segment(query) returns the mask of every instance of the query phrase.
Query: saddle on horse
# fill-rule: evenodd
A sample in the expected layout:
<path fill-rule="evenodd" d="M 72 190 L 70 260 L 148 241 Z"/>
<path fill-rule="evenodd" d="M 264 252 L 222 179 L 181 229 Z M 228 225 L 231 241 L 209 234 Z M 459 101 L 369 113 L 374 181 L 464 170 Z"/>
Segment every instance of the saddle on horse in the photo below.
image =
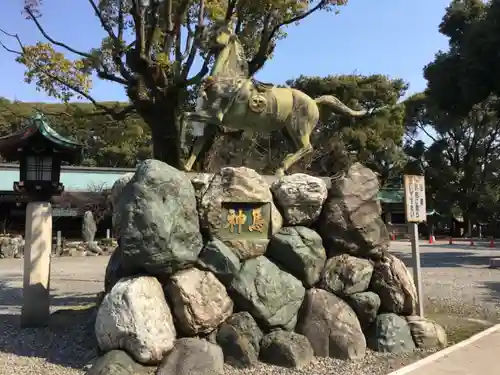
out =
<path fill-rule="evenodd" d="M 259 81 L 254 78 L 251 78 L 253 84 L 255 88 L 258 92 L 265 92 L 273 88 L 275 85 L 271 83 L 266 83 Z"/>

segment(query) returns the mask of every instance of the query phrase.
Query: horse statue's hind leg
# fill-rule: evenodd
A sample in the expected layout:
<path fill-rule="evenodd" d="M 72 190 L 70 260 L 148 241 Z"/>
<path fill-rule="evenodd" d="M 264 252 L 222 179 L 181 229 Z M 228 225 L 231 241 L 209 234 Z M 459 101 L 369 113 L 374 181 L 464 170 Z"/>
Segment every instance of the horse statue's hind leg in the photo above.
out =
<path fill-rule="evenodd" d="M 293 141 L 294 145 L 297 150 L 295 153 L 288 154 L 283 161 L 280 168 L 276 169 L 276 175 L 280 177 L 284 176 L 286 171 L 294 164 L 313 151 L 313 148 L 310 142 L 310 134 L 303 135 L 301 136 L 297 135 L 295 131 L 290 131 L 287 127 L 286 130 Z"/>

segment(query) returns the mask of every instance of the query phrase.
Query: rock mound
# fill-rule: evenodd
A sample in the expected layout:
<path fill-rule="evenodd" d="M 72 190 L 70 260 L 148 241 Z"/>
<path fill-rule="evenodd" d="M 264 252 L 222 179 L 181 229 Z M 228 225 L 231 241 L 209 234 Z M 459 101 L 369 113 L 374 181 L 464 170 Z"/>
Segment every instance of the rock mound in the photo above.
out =
<path fill-rule="evenodd" d="M 147 160 L 138 166 L 136 173 L 118 182 L 113 196 L 115 225 L 120 231 L 119 247 L 115 250 L 106 270 L 106 294 L 99 308 L 95 325 L 99 348 L 106 353 L 87 374 L 143 372 L 143 365 L 158 365 L 157 374 L 223 374 L 223 362 L 239 368 L 252 367 L 260 360 L 284 367 L 299 368 L 306 366 L 314 355 L 352 360 L 363 357 L 368 347 L 381 352 L 402 352 L 446 345 L 446 334 L 438 324 L 414 316 L 416 295 L 411 275 L 401 261 L 387 252 L 389 241 L 387 231 L 380 217 L 377 178 L 373 172 L 357 163 L 328 189 L 323 180 L 302 174 L 287 176 L 269 186 L 264 178 L 248 168 L 224 168 L 218 173 L 197 178 L 192 182 L 182 173 L 159 161 Z"/>

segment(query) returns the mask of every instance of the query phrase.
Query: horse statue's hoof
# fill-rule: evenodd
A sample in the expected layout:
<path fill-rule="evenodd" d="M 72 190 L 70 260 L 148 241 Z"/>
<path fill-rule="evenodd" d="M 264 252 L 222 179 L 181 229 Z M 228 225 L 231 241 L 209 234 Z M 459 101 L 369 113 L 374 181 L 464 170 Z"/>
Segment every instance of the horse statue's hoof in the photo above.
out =
<path fill-rule="evenodd" d="M 182 168 L 181 166 L 183 172 L 191 172 L 192 168 L 192 167 L 185 164 L 183 166 L 182 164 Z"/>
<path fill-rule="evenodd" d="M 283 168 L 280 168 L 276 170 L 275 175 L 275 176 L 280 178 L 285 176 L 285 172 Z"/>

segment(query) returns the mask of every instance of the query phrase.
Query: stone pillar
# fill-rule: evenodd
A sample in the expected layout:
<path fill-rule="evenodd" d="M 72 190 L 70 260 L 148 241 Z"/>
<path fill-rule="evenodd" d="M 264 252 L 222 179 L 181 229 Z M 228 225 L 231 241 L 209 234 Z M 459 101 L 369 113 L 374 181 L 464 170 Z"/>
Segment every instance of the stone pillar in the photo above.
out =
<path fill-rule="evenodd" d="M 50 300 L 49 289 L 50 267 L 52 243 L 52 208 L 50 202 L 31 202 L 27 204 L 26 214 L 24 268 L 23 303 L 21 315 L 21 327 L 38 327 L 45 326 L 49 323 L 50 313 Z"/>
<path fill-rule="evenodd" d="M 57 255 L 61 255 L 60 254 L 62 250 L 62 235 L 61 231 L 57 231 L 56 236 L 56 249 Z"/>

